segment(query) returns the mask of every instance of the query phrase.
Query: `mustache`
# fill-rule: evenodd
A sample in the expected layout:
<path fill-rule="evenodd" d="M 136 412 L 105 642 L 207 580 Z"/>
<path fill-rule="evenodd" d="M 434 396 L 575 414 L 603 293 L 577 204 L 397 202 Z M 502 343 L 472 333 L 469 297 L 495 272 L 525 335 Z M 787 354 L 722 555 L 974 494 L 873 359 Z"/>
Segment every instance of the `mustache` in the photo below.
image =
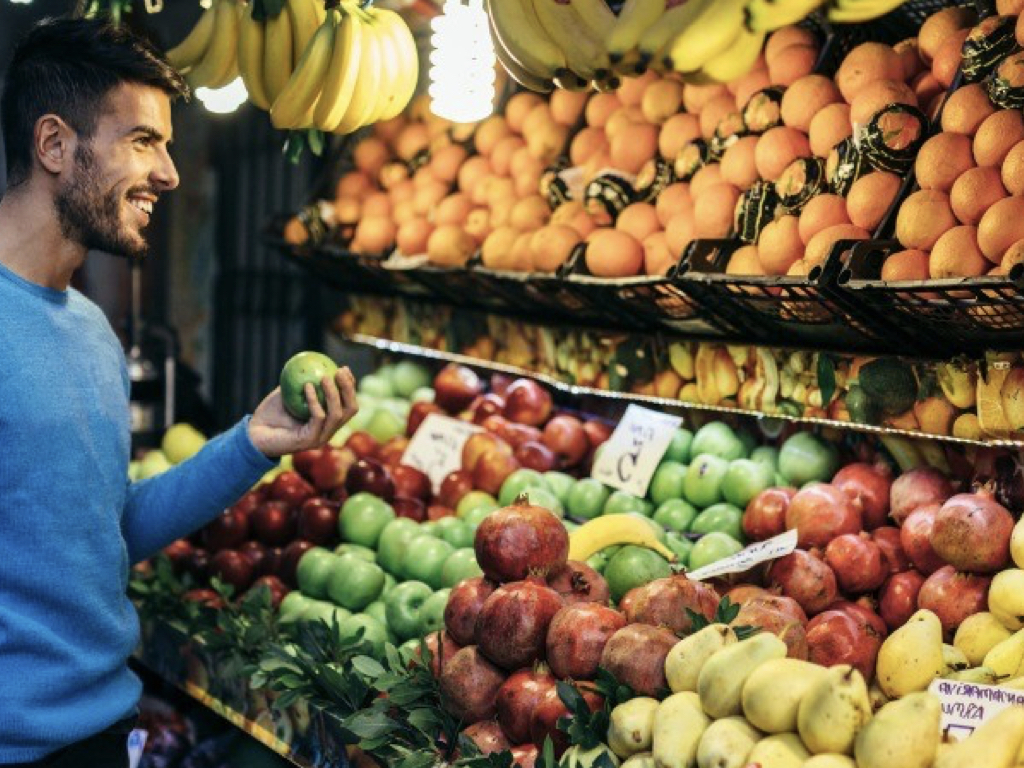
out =
<path fill-rule="evenodd" d="M 130 197 L 134 195 L 142 194 L 151 195 L 158 199 L 159 199 L 161 193 L 158 190 L 147 185 L 148 186 L 138 186 L 129 188 L 125 194 L 126 197 Z"/>

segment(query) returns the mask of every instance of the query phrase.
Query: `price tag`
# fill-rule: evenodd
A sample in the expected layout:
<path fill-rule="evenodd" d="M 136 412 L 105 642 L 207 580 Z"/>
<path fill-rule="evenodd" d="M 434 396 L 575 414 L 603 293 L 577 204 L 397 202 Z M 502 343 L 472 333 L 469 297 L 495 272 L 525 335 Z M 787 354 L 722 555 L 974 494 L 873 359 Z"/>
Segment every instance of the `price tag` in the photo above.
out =
<path fill-rule="evenodd" d="M 939 698 L 941 705 L 941 729 L 954 741 L 961 741 L 971 735 L 975 729 L 1010 706 L 1024 705 L 1024 691 L 1002 687 L 954 680 L 936 679 L 930 684 L 928 691 Z"/>
<path fill-rule="evenodd" d="M 640 497 L 645 496 L 654 473 L 671 442 L 673 435 L 682 423 L 681 417 L 655 411 L 631 404 L 607 442 L 600 448 L 600 455 L 593 467 L 591 477 L 605 484 Z"/>
<path fill-rule="evenodd" d="M 482 429 L 471 423 L 431 413 L 423 421 L 412 438 L 403 455 L 401 463 L 417 468 L 423 472 L 430 478 L 435 493 L 438 492 L 441 482 L 448 474 L 461 468 L 461 460 L 463 448 L 468 438 Z"/>
<path fill-rule="evenodd" d="M 732 556 L 723 559 L 704 567 L 688 573 L 688 577 L 693 580 L 703 580 L 727 574 L 745 572 L 757 564 L 785 556 L 791 553 L 796 549 L 798 537 L 796 529 L 792 529 L 770 539 L 753 544 Z"/>

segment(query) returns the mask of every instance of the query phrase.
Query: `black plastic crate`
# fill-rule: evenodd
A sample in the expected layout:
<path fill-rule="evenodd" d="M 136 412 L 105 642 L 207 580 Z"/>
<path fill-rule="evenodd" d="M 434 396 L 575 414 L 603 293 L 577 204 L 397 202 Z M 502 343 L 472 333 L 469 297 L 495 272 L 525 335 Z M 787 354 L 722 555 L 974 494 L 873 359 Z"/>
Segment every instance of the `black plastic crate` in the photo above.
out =
<path fill-rule="evenodd" d="M 479 254 L 462 267 L 442 267 L 428 264 L 408 270 L 408 276 L 422 285 L 434 296 L 454 305 L 475 308 L 491 312 L 510 313 L 518 313 L 519 309 L 504 295 L 496 291 L 489 281 L 481 278 L 478 272 Z"/>

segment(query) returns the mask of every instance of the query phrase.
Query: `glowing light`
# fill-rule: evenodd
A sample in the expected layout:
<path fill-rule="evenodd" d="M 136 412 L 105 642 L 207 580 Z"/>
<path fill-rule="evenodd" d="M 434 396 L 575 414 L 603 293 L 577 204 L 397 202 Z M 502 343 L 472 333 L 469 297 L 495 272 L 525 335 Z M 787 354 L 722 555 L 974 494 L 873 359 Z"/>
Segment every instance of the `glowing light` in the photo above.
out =
<path fill-rule="evenodd" d="M 217 114 L 230 114 L 239 108 L 248 98 L 248 93 L 240 77 L 223 87 L 216 89 L 202 87 L 195 89 L 195 96 L 208 111 Z"/>
<path fill-rule="evenodd" d="M 431 111 L 437 116 L 461 123 L 480 121 L 492 114 L 494 98 L 495 57 L 482 0 L 445 0 L 443 14 L 431 20 L 430 84 L 428 90 Z"/>

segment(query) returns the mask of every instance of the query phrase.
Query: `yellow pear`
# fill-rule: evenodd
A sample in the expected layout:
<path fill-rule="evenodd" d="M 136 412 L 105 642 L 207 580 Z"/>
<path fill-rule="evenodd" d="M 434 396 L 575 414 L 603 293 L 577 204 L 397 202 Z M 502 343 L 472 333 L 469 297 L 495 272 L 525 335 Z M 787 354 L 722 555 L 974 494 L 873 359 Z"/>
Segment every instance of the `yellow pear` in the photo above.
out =
<path fill-rule="evenodd" d="M 696 764 L 696 751 L 701 738 L 711 721 L 700 708 L 694 706 L 692 696 L 685 692 L 671 695 L 660 703 L 655 713 L 652 734 L 652 754 L 657 768 L 693 768 Z"/>
<path fill-rule="evenodd" d="M 1011 536 L 1011 545 L 1010 547 L 1012 560 L 1018 568 L 1024 569 L 1024 517 L 1016 523 Z"/>
<path fill-rule="evenodd" d="M 891 700 L 881 688 L 876 678 L 869 686 L 869 699 L 871 702 L 873 711 L 877 712 L 880 709 Z"/>
<path fill-rule="evenodd" d="M 880 686 L 887 696 L 897 698 L 913 692 L 925 690 L 932 681 L 942 673 L 944 667 L 942 644 L 942 628 L 939 619 L 933 612 L 923 609 L 913 614 L 906 624 L 895 631 L 883 642 L 877 658 L 876 675 Z"/>
<path fill-rule="evenodd" d="M 934 760 L 941 737 L 940 725 L 941 707 L 937 697 L 927 692 L 917 692 L 885 705 L 864 727 L 857 736 L 854 749 L 858 768 L 929 768 Z"/>
<path fill-rule="evenodd" d="M 980 667 L 974 667 L 943 675 L 945 679 L 958 681 L 993 685 L 997 684 L 998 679 L 994 671 L 987 667 L 982 666 Z"/>
<path fill-rule="evenodd" d="M 853 759 L 848 756 L 836 754 L 825 753 L 815 756 L 803 763 L 802 768 L 858 768 Z"/>
<path fill-rule="evenodd" d="M 1024 707 L 1011 706 L 984 723 L 965 740 L 941 752 L 934 763 L 934 768 L 1012 768 L 1015 764 L 1024 739 Z"/>
<path fill-rule="evenodd" d="M 633 755 L 622 762 L 620 768 L 656 768 L 656 766 L 652 752 L 641 752 Z"/>
<path fill-rule="evenodd" d="M 832 753 L 847 754 L 851 753 L 857 733 L 872 717 L 872 709 L 865 680 L 859 671 L 849 665 L 838 665 L 829 668 L 825 676 L 809 689 L 801 700 L 798 710 L 798 731 L 803 742 L 813 754 Z"/>
<path fill-rule="evenodd" d="M 659 704 L 658 700 L 648 697 L 637 697 L 615 707 L 610 714 L 610 721 L 606 742 L 615 754 L 621 758 L 627 758 L 634 754 L 650 750 L 651 744 L 654 716 Z"/>
<path fill-rule="evenodd" d="M 681 640 L 669 652 L 665 661 L 665 675 L 670 689 L 675 693 L 686 691 L 696 691 L 698 677 L 702 668 L 708 659 L 716 652 L 727 646 L 737 642 L 737 638 L 732 628 L 723 624 L 712 624 Z"/>
<path fill-rule="evenodd" d="M 992 648 L 986 655 L 983 661 L 983 665 L 991 669 L 1000 677 L 1014 677 L 1024 674 L 1024 670 L 1021 669 L 1024 658 L 1024 629 L 1018 631 Z"/>
<path fill-rule="evenodd" d="M 1024 628 L 1024 570 L 1016 569 L 1008 569 L 996 574 L 992 580 L 988 595 L 988 609 L 1007 630 L 1016 631 Z"/>
<path fill-rule="evenodd" d="M 768 736 L 757 743 L 747 759 L 749 764 L 756 764 L 763 768 L 802 768 L 811 755 L 796 734 L 787 733 Z"/>
<path fill-rule="evenodd" d="M 744 715 L 756 727 L 768 733 L 795 732 L 797 727 L 797 712 L 801 700 L 809 688 L 825 677 L 827 668 L 799 659 L 784 658 L 767 661 L 752 672 L 743 687 L 741 702 Z"/>
<path fill-rule="evenodd" d="M 729 717 L 713 721 L 704 732 L 698 745 L 696 756 L 698 768 L 742 768 L 747 765 L 747 757 L 763 735 L 743 717 Z"/>
<path fill-rule="evenodd" d="M 971 664 L 964 653 L 953 645 L 943 644 L 942 648 L 944 669 L 943 676 L 970 668 Z"/>
<path fill-rule="evenodd" d="M 785 643 L 772 633 L 763 632 L 745 640 L 728 646 L 712 655 L 704 665 L 699 675 L 697 689 L 704 711 L 714 719 L 740 714 L 742 710 L 741 701 L 742 688 L 751 673 L 766 661 L 786 657 L 788 649 Z"/>
<path fill-rule="evenodd" d="M 964 653 L 970 663 L 975 666 L 982 664 L 986 654 L 996 645 L 1009 637 L 1012 633 L 990 612 L 981 612 L 970 616 L 962 622 L 956 631 L 953 644 Z"/>

